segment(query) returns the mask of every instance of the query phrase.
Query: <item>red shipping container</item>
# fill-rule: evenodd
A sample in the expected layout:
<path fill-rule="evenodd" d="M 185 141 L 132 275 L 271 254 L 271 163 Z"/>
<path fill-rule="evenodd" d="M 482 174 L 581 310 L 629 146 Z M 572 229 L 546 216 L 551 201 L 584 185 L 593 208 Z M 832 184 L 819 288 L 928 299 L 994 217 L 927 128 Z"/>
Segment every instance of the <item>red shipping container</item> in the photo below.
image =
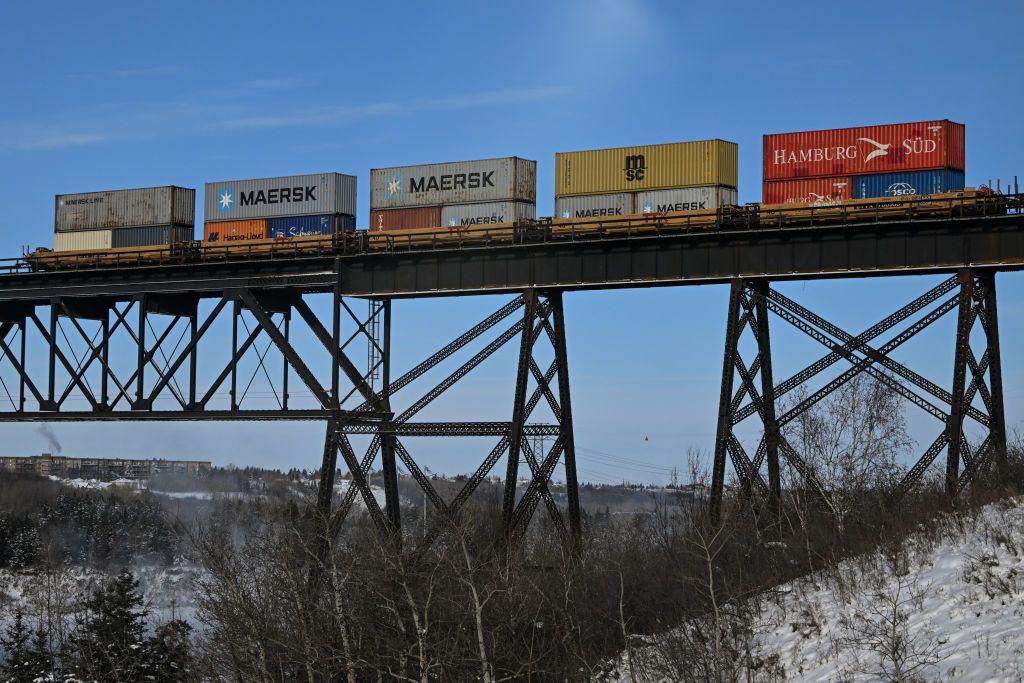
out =
<path fill-rule="evenodd" d="M 371 211 L 369 230 L 373 231 L 397 229 L 412 229 L 435 228 L 441 227 L 441 206 L 436 206 L 380 210 Z"/>
<path fill-rule="evenodd" d="M 769 180 L 869 174 L 947 168 L 963 170 L 965 161 L 965 130 L 963 125 L 947 120 L 765 135 L 763 139 L 763 180 Z"/>
<path fill-rule="evenodd" d="M 830 177 L 824 178 L 772 181 L 763 183 L 762 204 L 827 204 L 851 199 L 853 194 L 853 185 L 851 177 Z"/>

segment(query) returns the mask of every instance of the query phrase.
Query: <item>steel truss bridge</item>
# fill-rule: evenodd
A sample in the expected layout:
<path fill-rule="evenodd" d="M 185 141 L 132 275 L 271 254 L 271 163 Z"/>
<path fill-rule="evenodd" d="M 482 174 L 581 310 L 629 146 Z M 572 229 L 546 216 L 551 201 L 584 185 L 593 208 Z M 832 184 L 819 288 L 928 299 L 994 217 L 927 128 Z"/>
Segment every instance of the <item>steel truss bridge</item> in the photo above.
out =
<path fill-rule="evenodd" d="M 521 230 L 509 239 L 390 244 L 369 249 L 345 241 L 319 253 L 245 255 L 225 260 L 30 272 L 19 262 L 0 278 L 0 421 L 235 420 L 318 420 L 327 424 L 318 505 L 336 532 L 359 498 L 378 527 L 401 538 L 397 466 L 401 461 L 434 509 L 436 522 L 425 538 L 427 544 L 455 520 L 480 483 L 505 459 L 503 517 L 510 538 L 520 536 L 542 503 L 558 533 L 568 541 L 581 533 L 563 296 L 582 289 L 731 283 L 713 470 L 712 507 L 721 510 L 728 461 L 746 493 L 771 503 L 781 496 L 780 467 L 784 459 L 814 488 L 823 489 L 806 460 L 784 436 L 784 426 L 859 374 L 869 375 L 936 418 L 936 436 L 898 486 L 905 493 L 944 451 L 948 492 L 955 497 L 980 473 L 1004 462 L 1006 439 L 996 297 L 996 272 L 1024 268 L 1024 196 L 1001 197 L 998 210 L 966 217 L 952 212 L 820 219 L 806 213 L 771 227 L 721 222 L 716 228 L 671 226 L 658 217 L 553 239 L 549 230 Z M 772 288 L 772 281 L 946 273 L 950 278 L 863 330 L 847 331 Z M 510 301 L 400 375 L 391 365 L 392 299 L 508 293 Z M 481 422 L 416 420 L 418 414 L 507 344 L 518 344 L 518 364 L 509 379 L 512 418 Z M 453 499 L 440 495 L 406 443 L 410 437 L 490 437 L 493 445 Z M 957 317 L 952 376 L 931 380 L 890 357 L 893 351 L 946 315 Z M 781 382 L 773 375 L 769 314 L 823 345 L 823 356 Z M 841 373 L 782 413 L 780 399 L 836 365 Z M 554 501 L 549 482 L 558 464 L 564 465 L 567 503 L 564 509 Z M 762 437 L 752 454 L 741 445 L 735 428 L 755 422 Z M 366 479 L 379 458 L 386 503 L 380 507 Z M 410 396 L 409 385 L 442 366 L 448 368 L 430 389 Z M 334 495 L 339 453 L 352 479 L 344 494 Z M 981 426 L 985 439 L 972 447 L 963 433 L 965 421 Z M 369 447 L 357 453 L 350 436 L 370 436 Z M 528 482 L 516 491 L 520 464 L 529 468 Z M 265 381 L 271 391 L 255 392 L 252 383 Z"/>

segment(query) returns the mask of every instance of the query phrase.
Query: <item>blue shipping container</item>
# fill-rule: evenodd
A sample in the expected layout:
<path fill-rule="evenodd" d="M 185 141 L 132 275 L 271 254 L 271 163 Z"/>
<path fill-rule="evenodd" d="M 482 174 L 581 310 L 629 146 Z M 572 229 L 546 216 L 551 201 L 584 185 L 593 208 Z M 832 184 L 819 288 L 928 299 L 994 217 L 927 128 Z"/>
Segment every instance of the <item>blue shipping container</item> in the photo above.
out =
<path fill-rule="evenodd" d="M 853 198 L 860 199 L 895 196 L 926 195 L 964 189 L 964 171 L 947 170 L 938 170 L 855 176 L 853 180 Z"/>
<path fill-rule="evenodd" d="M 268 233 L 271 238 L 278 239 L 305 236 L 330 235 L 337 231 L 354 230 L 355 219 L 351 216 L 343 215 L 315 215 L 307 216 L 272 218 L 268 219 Z"/>

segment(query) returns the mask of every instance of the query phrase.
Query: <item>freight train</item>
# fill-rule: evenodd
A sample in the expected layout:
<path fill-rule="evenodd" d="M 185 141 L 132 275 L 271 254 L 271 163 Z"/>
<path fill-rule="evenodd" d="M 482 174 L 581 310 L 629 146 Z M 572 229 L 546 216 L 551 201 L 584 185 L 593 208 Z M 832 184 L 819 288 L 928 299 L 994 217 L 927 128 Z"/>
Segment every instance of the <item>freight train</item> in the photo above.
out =
<path fill-rule="evenodd" d="M 766 229 L 800 225 L 867 224 L 931 218 L 935 219 L 1006 214 L 1008 207 L 1007 198 L 986 188 L 968 189 L 925 196 L 892 197 L 834 202 L 820 205 L 794 204 L 765 204 L 725 205 L 713 210 L 676 211 L 595 218 L 556 218 L 526 219 L 508 223 L 417 229 L 336 232 L 330 235 L 315 235 L 230 242 L 189 241 L 165 245 L 56 252 L 42 247 L 24 257 L 29 269 L 42 271 L 175 264 L 362 253 L 592 240 L 619 237 L 635 237 L 717 230 Z"/>
<path fill-rule="evenodd" d="M 987 190 L 964 189 L 964 126 L 949 120 L 764 135 L 762 204 L 738 205 L 738 146 L 720 139 L 556 153 L 555 158 L 555 217 L 536 219 L 536 161 L 513 157 L 371 169 L 370 225 L 367 231 L 355 231 L 356 177 L 334 173 L 206 183 L 204 239 L 194 242 L 195 190 L 175 186 L 56 196 L 54 249 L 39 248 L 25 257 L 20 266 L 35 270 L 193 262 L 501 244 L 537 243 L 691 231 L 774 228 L 789 225 L 860 223 L 1006 212 L 1005 202 Z"/>

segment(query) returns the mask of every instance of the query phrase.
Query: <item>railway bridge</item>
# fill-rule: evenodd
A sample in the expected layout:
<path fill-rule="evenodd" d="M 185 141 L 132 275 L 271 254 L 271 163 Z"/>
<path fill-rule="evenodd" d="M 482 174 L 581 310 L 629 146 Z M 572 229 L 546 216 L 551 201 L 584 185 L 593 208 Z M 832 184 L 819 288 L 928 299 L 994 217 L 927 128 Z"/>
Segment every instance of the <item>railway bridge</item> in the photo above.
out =
<path fill-rule="evenodd" d="M 780 465 L 785 460 L 813 486 L 820 487 L 806 461 L 783 434 L 783 426 L 855 376 L 865 372 L 936 418 L 936 438 L 907 472 L 899 488 L 907 491 L 944 451 L 949 495 L 957 495 L 976 474 L 1001 463 L 1007 448 L 996 298 L 997 273 L 1024 268 L 1024 197 L 1014 194 L 971 216 L 908 211 L 899 215 L 833 214 L 826 220 L 807 210 L 769 226 L 723 220 L 713 228 L 687 229 L 657 216 L 557 236 L 549 229 L 517 229 L 513 239 L 395 241 L 369 249 L 364 240 L 338 241 L 315 253 L 238 253 L 214 262 L 187 258 L 161 264 L 80 265 L 53 271 L 32 270 L 25 259 L 9 260 L 0 280 L 0 421 L 235 420 L 317 420 L 327 424 L 318 503 L 337 530 L 360 497 L 376 524 L 392 533 L 401 529 L 396 463 L 405 465 L 437 513 L 427 543 L 453 521 L 479 484 L 505 458 L 503 513 L 508 534 L 522 534 L 542 502 L 559 533 L 568 540 L 581 532 L 563 296 L 584 289 L 730 284 L 712 484 L 712 510 L 720 510 L 728 462 L 747 493 L 771 500 L 781 496 Z M 773 281 L 919 274 L 949 273 L 950 278 L 861 331 L 845 330 L 772 288 Z M 392 300 L 506 293 L 511 300 L 456 338 L 399 375 L 391 365 Z M 481 422 L 416 420 L 416 415 L 505 344 L 519 344 L 516 374 L 509 378 L 512 419 Z M 407 437 L 469 437 L 490 437 L 494 444 L 453 499 L 442 498 L 405 442 Z M 890 357 L 891 352 L 947 314 L 957 318 L 952 376 L 932 381 Z M 791 377 L 779 380 L 773 375 L 769 314 L 821 343 L 823 356 Z M 491 340 L 426 392 L 410 397 L 407 387 L 479 339 Z M 838 363 L 843 372 L 781 415 L 779 398 Z M 562 511 L 547 486 L 558 463 L 564 464 L 568 506 Z M 734 433 L 745 420 L 755 421 L 762 438 L 750 454 Z M 384 475 L 385 505 L 380 507 L 366 480 L 378 457 Z M 338 454 L 352 476 L 345 494 L 333 495 Z M 980 424 L 986 438 L 973 447 L 964 436 L 964 421 Z M 517 491 L 517 472 L 524 461 L 531 473 L 524 490 Z M 355 452 L 351 435 L 371 436 L 366 452 Z M 250 391 L 257 375 L 272 388 L 258 397 Z M 743 335 L 753 339 L 754 356 L 743 358 Z M 533 450 L 536 436 L 548 437 L 546 453 Z M 543 423 L 534 417 L 539 406 L 552 417 Z"/>

